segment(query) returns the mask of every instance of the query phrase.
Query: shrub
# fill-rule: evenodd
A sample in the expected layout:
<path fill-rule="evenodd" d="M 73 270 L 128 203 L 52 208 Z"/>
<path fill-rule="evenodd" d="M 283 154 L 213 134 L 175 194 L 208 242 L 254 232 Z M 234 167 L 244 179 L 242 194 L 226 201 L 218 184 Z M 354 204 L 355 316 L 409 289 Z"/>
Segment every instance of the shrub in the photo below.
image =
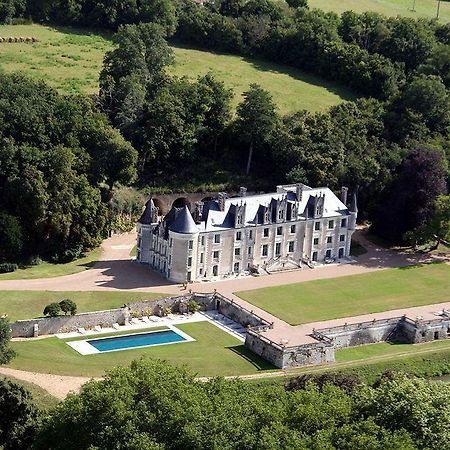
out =
<path fill-rule="evenodd" d="M 9 273 L 13 272 L 18 269 L 18 268 L 17 264 L 9 263 L 1 263 L 0 266 L 0 273 Z"/>
<path fill-rule="evenodd" d="M 69 299 L 63 299 L 63 300 L 59 302 L 60 309 L 64 312 L 66 316 L 69 312 L 71 315 L 75 315 L 77 311 L 77 306 L 75 302 Z"/>
<path fill-rule="evenodd" d="M 200 306 L 198 302 L 194 300 L 190 300 L 188 304 L 189 313 L 190 312 L 196 312 L 200 310 Z"/>
<path fill-rule="evenodd" d="M 53 303 L 51 303 L 44 308 L 43 314 L 47 316 L 54 317 L 58 316 L 61 311 L 61 307 L 59 303 L 55 302 Z"/>

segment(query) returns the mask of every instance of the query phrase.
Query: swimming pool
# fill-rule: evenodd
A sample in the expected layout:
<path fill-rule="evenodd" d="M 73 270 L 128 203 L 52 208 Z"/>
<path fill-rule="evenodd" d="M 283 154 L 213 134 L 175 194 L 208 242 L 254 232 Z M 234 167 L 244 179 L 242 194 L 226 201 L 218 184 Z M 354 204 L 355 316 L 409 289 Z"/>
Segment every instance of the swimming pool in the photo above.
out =
<path fill-rule="evenodd" d="M 173 326 L 168 329 L 151 331 L 122 335 L 68 342 L 69 345 L 83 355 L 133 349 L 155 346 L 172 344 L 191 341 L 195 340 Z"/>

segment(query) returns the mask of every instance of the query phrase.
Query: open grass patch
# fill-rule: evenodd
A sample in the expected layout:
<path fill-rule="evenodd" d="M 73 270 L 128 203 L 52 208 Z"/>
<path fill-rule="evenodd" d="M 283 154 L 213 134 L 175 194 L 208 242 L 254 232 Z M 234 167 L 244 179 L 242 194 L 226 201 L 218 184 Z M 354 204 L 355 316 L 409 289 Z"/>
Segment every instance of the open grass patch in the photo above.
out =
<path fill-rule="evenodd" d="M 42 316 L 45 306 L 53 302 L 58 302 L 66 298 L 73 300 L 77 305 L 78 312 L 85 312 L 112 309 L 120 307 L 132 301 L 149 300 L 168 296 L 164 294 L 139 292 L 107 291 L 103 291 L 99 292 L 95 291 L 67 291 L 63 292 L 47 291 L 0 291 L 0 315 L 7 314 L 11 322 L 21 319 L 29 319 Z"/>
<path fill-rule="evenodd" d="M 358 13 L 362 13 L 368 11 L 374 11 L 389 16 L 402 16 L 414 18 L 422 18 L 435 19 L 437 11 L 437 0 L 416 0 L 414 11 L 413 8 L 413 0 L 320 0 L 309 0 L 308 3 L 311 8 L 319 8 L 328 11 L 332 11 L 340 14 L 345 11 L 351 10 Z M 443 0 L 440 5 L 439 21 L 446 22 L 450 21 L 450 4 Z"/>
<path fill-rule="evenodd" d="M 119 365 L 124 366 L 129 365 L 132 360 L 145 356 L 163 359 L 177 365 L 187 365 L 200 376 L 238 375 L 255 373 L 265 370 L 275 369 L 272 366 L 245 348 L 241 342 L 208 322 L 198 322 L 176 325 L 179 329 L 194 338 L 195 342 L 186 342 L 170 345 L 166 345 L 90 355 L 81 355 L 73 349 L 63 340 L 53 337 L 37 340 L 13 342 L 12 346 L 17 353 L 17 357 L 8 365 L 12 368 L 36 372 L 78 376 L 102 376 L 106 370 Z"/>
<path fill-rule="evenodd" d="M 56 277 L 78 273 L 91 268 L 100 258 L 102 251 L 100 247 L 89 252 L 82 258 L 63 264 L 57 264 L 44 261 L 37 265 L 22 267 L 11 273 L 0 274 L 0 281 L 5 280 L 19 280 L 45 278 Z"/>
<path fill-rule="evenodd" d="M 1 376 L 4 378 L 24 387 L 26 389 L 32 394 L 32 400 L 40 410 L 44 411 L 52 408 L 56 406 L 59 402 L 59 400 L 44 389 L 37 385 L 31 382 L 24 381 L 10 376 Z"/>
<path fill-rule="evenodd" d="M 293 325 L 353 316 L 402 308 L 406 308 L 448 301 L 450 297 L 450 266 L 446 264 L 428 264 L 424 265 L 384 270 L 371 273 L 285 285 L 241 292 L 236 293 L 242 298 Z"/>

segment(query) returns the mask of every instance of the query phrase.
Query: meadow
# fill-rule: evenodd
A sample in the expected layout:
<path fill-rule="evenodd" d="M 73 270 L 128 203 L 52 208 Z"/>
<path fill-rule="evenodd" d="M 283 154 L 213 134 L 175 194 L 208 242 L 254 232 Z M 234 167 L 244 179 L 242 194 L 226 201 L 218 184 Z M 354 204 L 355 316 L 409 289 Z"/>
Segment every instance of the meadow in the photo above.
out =
<path fill-rule="evenodd" d="M 166 360 L 176 365 L 187 365 L 199 376 L 221 376 L 251 374 L 274 369 L 270 364 L 260 358 L 245 347 L 242 342 L 208 322 L 194 322 L 176 326 L 182 331 L 193 337 L 196 341 L 167 345 L 90 355 L 81 355 L 65 343 L 66 341 L 53 337 L 37 340 L 30 340 L 11 343 L 13 348 L 17 352 L 17 356 L 7 367 L 35 372 L 77 376 L 102 376 L 106 370 L 118 365 L 125 366 L 129 365 L 132 360 L 145 356 Z"/>
<path fill-rule="evenodd" d="M 239 292 L 236 294 L 242 298 L 293 325 L 380 312 L 390 310 L 424 305 L 448 301 L 450 297 L 450 266 L 446 264 L 430 264 L 426 265 L 383 270 L 372 273 L 306 282 Z"/>
<path fill-rule="evenodd" d="M 437 14 L 437 6 L 438 2 L 434 0 L 344 0 L 308 0 L 310 7 L 322 9 L 326 11 L 333 11 L 339 14 L 345 11 L 350 10 L 359 13 L 370 11 L 374 11 L 389 16 L 404 16 L 414 18 L 422 18 L 435 19 Z M 440 7 L 439 20 L 444 23 L 450 21 L 450 3 L 441 0 Z"/>
<path fill-rule="evenodd" d="M 0 315 L 6 314 L 12 322 L 23 319 L 29 319 L 39 317 L 43 315 L 43 310 L 48 303 L 58 302 L 66 298 L 73 300 L 77 305 L 77 312 L 85 312 L 119 308 L 125 304 L 134 301 L 149 300 L 168 296 L 164 294 L 139 292 L 104 291 L 100 292 L 86 291 L 63 291 L 59 292 L 55 291 L 0 291 Z"/>
<path fill-rule="evenodd" d="M 98 76 L 101 69 L 104 54 L 114 48 L 110 35 L 103 35 L 85 30 L 37 25 L 0 25 L 0 37 L 36 37 L 40 42 L 32 43 L 0 43 L 0 67 L 7 72 L 18 71 L 27 74 L 35 79 L 43 79 L 62 93 L 74 94 L 78 93 L 93 94 L 98 92 Z M 270 92 L 281 113 L 289 113 L 304 109 L 311 111 L 324 110 L 345 100 L 352 100 L 356 97 L 351 91 L 334 83 L 325 81 L 315 76 L 289 67 L 237 56 L 221 54 L 174 46 L 175 65 L 168 69 L 170 74 L 194 80 L 210 71 L 229 88 L 234 90 L 233 107 L 242 100 L 242 93 L 246 91 L 251 83 L 257 83 Z"/>

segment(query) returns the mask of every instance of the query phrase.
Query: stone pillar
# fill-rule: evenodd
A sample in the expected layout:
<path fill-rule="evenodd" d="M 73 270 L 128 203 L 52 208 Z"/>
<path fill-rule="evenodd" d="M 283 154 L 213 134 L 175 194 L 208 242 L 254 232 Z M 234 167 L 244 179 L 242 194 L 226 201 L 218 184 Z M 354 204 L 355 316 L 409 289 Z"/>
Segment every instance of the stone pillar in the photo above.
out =
<path fill-rule="evenodd" d="M 33 337 L 38 337 L 39 335 L 39 327 L 38 323 L 35 323 L 33 326 Z"/>

